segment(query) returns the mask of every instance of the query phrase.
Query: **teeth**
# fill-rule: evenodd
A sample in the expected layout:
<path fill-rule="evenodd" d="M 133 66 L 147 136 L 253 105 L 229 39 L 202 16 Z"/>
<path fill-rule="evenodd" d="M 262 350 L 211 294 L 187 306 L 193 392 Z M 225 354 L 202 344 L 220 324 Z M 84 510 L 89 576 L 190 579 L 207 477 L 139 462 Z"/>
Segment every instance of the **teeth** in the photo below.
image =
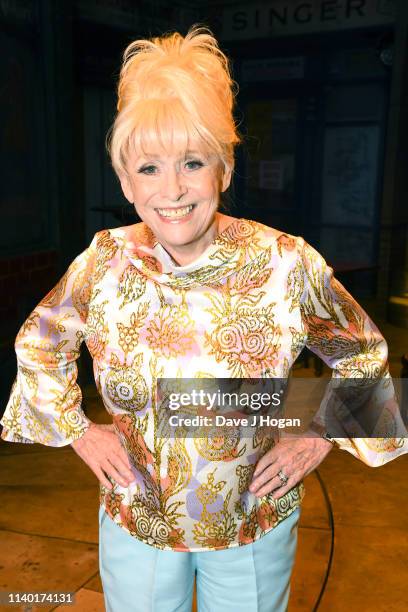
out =
<path fill-rule="evenodd" d="M 177 218 L 182 217 L 188 214 L 193 209 L 193 205 L 190 205 L 182 208 L 172 209 L 157 209 L 158 213 L 163 216 L 166 217 Z"/>

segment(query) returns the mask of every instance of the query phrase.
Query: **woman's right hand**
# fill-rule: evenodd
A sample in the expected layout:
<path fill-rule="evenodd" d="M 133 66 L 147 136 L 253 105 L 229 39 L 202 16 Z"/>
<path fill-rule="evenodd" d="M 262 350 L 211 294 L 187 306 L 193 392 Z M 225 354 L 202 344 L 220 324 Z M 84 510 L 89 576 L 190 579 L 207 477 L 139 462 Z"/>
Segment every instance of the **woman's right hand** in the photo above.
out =
<path fill-rule="evenodd" d="M 85 433 L 78 439 L 73 441 L 71 445 L 80 457 L 96 475 L 102 485 L 109 489 L 114 487 L 107 477 L 109 476 L 120 485 L 126 487 L 135 479 L 134 474 L 132 473 L 129 459 L 120 441 L 113 424 L 97 424 L 92 422 Z"/>

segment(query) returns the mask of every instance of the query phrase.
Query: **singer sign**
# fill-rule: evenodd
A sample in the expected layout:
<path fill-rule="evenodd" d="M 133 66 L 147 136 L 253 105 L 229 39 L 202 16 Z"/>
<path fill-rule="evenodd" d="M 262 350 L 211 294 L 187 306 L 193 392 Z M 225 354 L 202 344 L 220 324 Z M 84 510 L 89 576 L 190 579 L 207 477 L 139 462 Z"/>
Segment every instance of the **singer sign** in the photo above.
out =
<path fill-rule="evenodd" d="M 395 20 L 395 2 L 391 0 L 325 0 L 293 1 L 272 0 L 261 4 L 251 3 L 227 7 L 223 10 L 222 21 L 222 38 L 228 40 L 249 39 L 253 38 L 302 34 L 320 31 L 328 31 L 393 24 Z"/>

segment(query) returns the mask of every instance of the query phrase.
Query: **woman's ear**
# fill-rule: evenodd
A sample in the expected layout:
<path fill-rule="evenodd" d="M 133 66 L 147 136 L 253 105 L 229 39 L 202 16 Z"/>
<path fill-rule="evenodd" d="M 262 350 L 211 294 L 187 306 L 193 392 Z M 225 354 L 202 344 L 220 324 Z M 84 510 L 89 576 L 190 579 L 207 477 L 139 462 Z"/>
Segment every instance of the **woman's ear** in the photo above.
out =
<path fill-rule="evenodd" d="M 126 199 L 132 204 L 134 203 L 133 193 L 132 190 L 129 176 L 125 173 L 121 173 L 119 176 L 120 183 L 121 185 L 122 191 Z"/>
<path fill-rule="evenodd" d="M 228 165 L 225 164 L 223 169 L 222 172 L 222 185 L 221 192 L 225 192 L 228 188 L 230 186 L 232 174 L 232 168 Z"/>

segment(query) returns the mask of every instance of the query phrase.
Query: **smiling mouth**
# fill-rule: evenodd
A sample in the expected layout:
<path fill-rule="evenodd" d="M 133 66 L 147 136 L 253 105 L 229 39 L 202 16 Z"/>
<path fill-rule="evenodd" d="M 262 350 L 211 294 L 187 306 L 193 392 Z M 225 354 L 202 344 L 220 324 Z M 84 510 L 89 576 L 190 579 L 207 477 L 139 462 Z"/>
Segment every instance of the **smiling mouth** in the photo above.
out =
<path fill-rule="evenodd" d="M 156 208 L 157 213 L 162 216 L 168 218 L 175 218 L 173 219 L 181 218 L 187 215 L 195 208 L 196 204 L 192 204 L 187 206 L 176 208 Z"/>

